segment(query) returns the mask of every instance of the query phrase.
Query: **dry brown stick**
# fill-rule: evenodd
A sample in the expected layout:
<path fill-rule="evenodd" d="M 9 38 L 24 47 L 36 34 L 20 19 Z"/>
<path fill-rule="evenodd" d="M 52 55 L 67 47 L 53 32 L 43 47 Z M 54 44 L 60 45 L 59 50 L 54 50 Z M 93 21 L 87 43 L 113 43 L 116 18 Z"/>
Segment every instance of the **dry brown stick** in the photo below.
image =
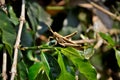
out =
<path fill-rule="evenodd" d="M 21 12 L 20 21 L 19 28 L 16 41 L 14 47 L 14 57 L 12 66 L 11 71 L 11 80 L 14 80 L 15 76 L 17 72 L 16 68 L 17 64 L 18 54 L 18 49 L 20 42 L 21 35 L 24 22 L 25 22 L 25 0 L 22 0 Z"/>
<path fill-rule="evenodd" d="M 100 10 L 110 16 L 119 21 L 120 21 L 120 16 L 118 16 L 112 13 L 98 5 L 91 1 L 89 1 L 91 5 L 92 5 L 96 8 Z"/>
<path fill-rule="evenodd" d="M 74 42 L 78 44 L 87 43 L 93 43 L 97 40 L 93 39 L 85 39 L 81 40 L 73 40 Z"/>
<path fill-rule="evenodd" d="M 7 80 L 7 73 L 6 75 L 7 67 L 6 69 L 7 65 L 7 55 L 5 50 L 3 54 L 3 59 L 2 70 L 2 74 L 3 80 Z"/>
<path fill-rule="evenodd" d="M 66 46 L 78 47 L 82 46 L 78 44 L 66 43 L 58 43 L 61 45 L 65 47 Z"/>
<path fill-rule="evenodd" d="M 64 37 L 67 38 L 68 38 L 68 39 L 72 37 L 77 34 L 77 31 L 76 31 Z"/>

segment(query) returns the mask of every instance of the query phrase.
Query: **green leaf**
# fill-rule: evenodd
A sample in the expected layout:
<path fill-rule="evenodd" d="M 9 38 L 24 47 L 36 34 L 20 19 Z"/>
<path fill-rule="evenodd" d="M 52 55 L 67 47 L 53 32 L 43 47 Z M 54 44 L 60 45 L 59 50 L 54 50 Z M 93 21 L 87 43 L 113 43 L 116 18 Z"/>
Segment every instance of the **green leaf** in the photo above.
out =
<path fill-rule="evenodd" d="M 29 75 L 28 73 L 29 80 L 35 80 L 35 79 L 40 72 L 43 68 L 43 63 L 41 62 L 36 62 L 36 63 L 32 65 L 29 69 Z"/>
<path fill-rule="evenodd" d="M 28 69 L 27 69 L 26 65 L 23 60 L 18 63 L 17 72 L 18 76 L 17 74 L 17 80 L 27 80 L 28 76 L 27 78 L 28 73 Z"/>
<path fill-rule="evenodd" d="M 41 71 L 36 78 L 36 79 L 33 80 L 49 80 L 48 76 L 47 75 L 44 71 Z M 52 80 L 52 79 L 51 78 L 51 80 Z"/>
<path fill-rule="evenodd" d="M 10 17 L 11 22 L 15 25 L 17 26 L 19 24 L 19 20 L 13 10 L 12 6 L 8 6 L 8 10 Z"/>
<path fill-rule="evenodd" d="M 58 62 L 60 66 L 61 70 L 61 72 L 66 72 L 66 69 L 63 61 L 62 56 L 59 51 L 58 54 Z"/>
<path fill-rule="evenodd" d="M 46 54 L 47 60 L 49 62 L 51 75 L 50 74 L 51 80 L 57 80 L 55 79 L 59 76 L 57 75 L 60 75 L 60 71 L 61 71 L 58 63 L 55 57 L 51 56 L 48 52 L 48 54 Z"/>
<path fill-rule="evenodd" d="M 120 68 L 120 51 L 116 49 L 113 50 L 115 50 L 115 54 L 117 61 L 117 62 Z"/>
<path fill-rule="evenodd" d="M 101 37 L 105 40 L 113 47 L 115 44 L 115 43 L 109 34 L 105 33 L 107 34 L 101 32 L 99 33 Z"/>
<path fill-rule="evenodd" d="M 64 64 L 62 57 L 62 56 L 58 50 L 58 62 L 60 66 L 61 70 L 61 72 L 59 78 L 56 80 L 74 80 L 75 78 L 73 75 L 68 72 L 67 71 Z"/>
<path fill-rule="evenodd" d="M 43 64 L 43 70 L 46 72 L 47 76 L 49 79 L 50 80 L 49 76 L 50 74 L 50 67 L 48 62 L 46 58 L 44 53 L 42 51 L 41 56 L 41 60 Z"/>
<path fill-rule="evenodd" d="M 61 50 L 64 55 L 68 57 L 68 59 L 70 59 L 73 63 L 84 76 L 89 80 L 97 80 L 96 76 L 96 72 L 94 68 L 90 63 L 89 61 L 82 57 L 84 56 L 80 55 L 80 53 L 76 50 L 73 48 L 64 48 L 66 49 L 61 49 Z M 73 54 L 74 54 L 74 55 L 73 56 Z"/>
<path fill-rule="evenodd" d="M 69 73 L 67 72 L 61 72 L 61 73 L 58 79 L 56 80 L 75 80 L 75 77 Z"/>
<path fill-rule="evenodd" d="M 13 49 L 15 40 L 16 38 L 16 32 L 11 23 L 9 19 L 6 14 L 1 11 L 0 12 L 0 29 L 2 33 L 2 41 L 5 45 L 6 48 L 10 55 L 11 57 Z"/>
<path fill-rule="evenodd" d="M 87 59 L 88 59 L 92 57 L 94 53 L 94 48 L 92 47 L 90 47 L 84 50 L 84 54 L 83 54 L 86 60 Z"/>
<path fill-rule="evenodd" d="M 0 44 L 0 51 L 1 51 L 4 45 L 2 44 Z"/>
<path fill-rule="evenodd" d="M 29 50 L 27 54 L 28 59 L 32 61 L 36 61 L 36 58 L 33 57 L 33 51 L 31 50 Z"/>

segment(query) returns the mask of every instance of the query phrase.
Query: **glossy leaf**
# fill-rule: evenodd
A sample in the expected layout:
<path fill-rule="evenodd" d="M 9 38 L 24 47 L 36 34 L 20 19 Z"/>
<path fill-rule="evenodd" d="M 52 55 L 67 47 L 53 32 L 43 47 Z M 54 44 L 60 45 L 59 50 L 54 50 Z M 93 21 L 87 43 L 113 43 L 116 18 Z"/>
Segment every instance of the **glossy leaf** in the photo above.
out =
<path fill-rule="evenodd" d="M 63 74 L 63 72 L 59 75 L 61 76 L 57 79 L 55 80 L 75 80 L 75 77 L 69 73 L 68 72 L 64 72 Z"/>
<path fill-rule="evenodd" d="M 84 76 L 89 80 L 97 80 L 96 75 L 96 71 L 95 70 L 88 60 L 84 59 L 83 56 L 81 56 L 79 52 L 73 48 L 65 48 L 67 49 L 63 49 L 61 50 L 64 55 L 68 57 L 68 59 L 70 59 L 73 63 Z M 74 54 L 74 55 L 73 56 L 73 54 Z"/>
<path fill-rule="evenodd" d="M 43 70 L 46 72 L 47 76 L 49 79 L 50 80 L 49 76 L 50 72 L 50 67 L 48 62 L 46 58 L 44 53 L 42 51 L 41 56 L 41 60 L 43 64 Z"/>
<path fill-rule="evenodd" d="M 12 55 L 14 44 L 16 37 L 16 33 L 9 19 L 6 14 L 1 11 L 0 12 L 0 29 L 2 33 L 2 41 L 5 45 L 6 48 L 10 55 Z"/>
<path fill-rule="evenodd" d="M 115 43 L 109 34 L 105 33 L 107 34 L 101 32 L 99 33 L 101 37 L 105 40 L 113 47 L 115 44 Z"/>
<path fill-rule="evenodd" d="M 120 68 L 120 51 L 116 49 L 113 50 L 115 50 L 115 54 L 117 61 L 117 62 Z"/>
<path fill-rule="evenodd" d="M 58 62 L 60 66 L 61 70 L 61 72 L 66 72 L 66 69 L 63 61 L 62 56 L 59 51 L 58 54 Z"/>
<path fill-rule="evenodd" d="M 58 51 L 58 62 L 60 66 L 61 70 L 61 72 L 59 78 L 56 80 L 74 80 L 75 78 L 73 75 L 68 72 L 67 71 L 64 64 L 62 57 L 62 56 Z"/>
<path fill-rule="evenodd" d="M 32 65 L 29 69 L 29 75 L 28 73 L 29 80 L 35 80 L 35 79 L 43 68 L 43 63 L 41 62 L 36 62 L 36 63 Z"/>

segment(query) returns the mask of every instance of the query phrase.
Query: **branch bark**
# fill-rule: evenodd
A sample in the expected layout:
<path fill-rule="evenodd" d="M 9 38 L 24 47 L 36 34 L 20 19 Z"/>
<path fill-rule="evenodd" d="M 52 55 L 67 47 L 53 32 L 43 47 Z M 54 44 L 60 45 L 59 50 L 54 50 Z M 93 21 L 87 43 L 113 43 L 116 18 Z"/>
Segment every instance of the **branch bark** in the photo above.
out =
<path fill-rule="evenodd" d="M 3 80 L 7 80 L 7 73 L 6 75 L 7 67 L 6 69 L 7 65 L 7 56 L 6 51 L 4 51 L 3 56 L 3 61 L 2 70 L 2 74 Z"/>
<path fill-rule="evenodd" d="M 25 0 L 22 0 L 21 12 L 20 21 L 19 28 L 16 41 L 14 47 L 14 55 L 13 62 L 11 70 L 11 80 L 14 80 L 15 76 L 17 72 L 16 68 L 17 64 L 18 53 L 18 49 L 20 42 L 21 35 L 24 22 L 25 22 Z"/>
<path fill-rule="evenodd" d="M 91 5 L 105 13 L 115 19 L 119 21 L 120 21 L 120 16 L 118 16 L 114 14 L 103 8 L 93 2 L 88 0 L 89 1 Z"/>

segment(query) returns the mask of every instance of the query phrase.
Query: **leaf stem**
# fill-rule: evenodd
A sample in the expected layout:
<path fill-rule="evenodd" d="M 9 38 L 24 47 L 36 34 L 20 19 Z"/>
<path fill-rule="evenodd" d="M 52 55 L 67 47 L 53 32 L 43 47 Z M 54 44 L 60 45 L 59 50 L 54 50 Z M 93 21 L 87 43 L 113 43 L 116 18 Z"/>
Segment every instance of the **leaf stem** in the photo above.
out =
<path fill-rule="evenodd" d="M 60 48 L 58 47 L 46 46 L 35 46 L 31 47 L 23 47 L 19 49 L 24 50 L 29 50 L 42 49 L 51 49 Z"/>

